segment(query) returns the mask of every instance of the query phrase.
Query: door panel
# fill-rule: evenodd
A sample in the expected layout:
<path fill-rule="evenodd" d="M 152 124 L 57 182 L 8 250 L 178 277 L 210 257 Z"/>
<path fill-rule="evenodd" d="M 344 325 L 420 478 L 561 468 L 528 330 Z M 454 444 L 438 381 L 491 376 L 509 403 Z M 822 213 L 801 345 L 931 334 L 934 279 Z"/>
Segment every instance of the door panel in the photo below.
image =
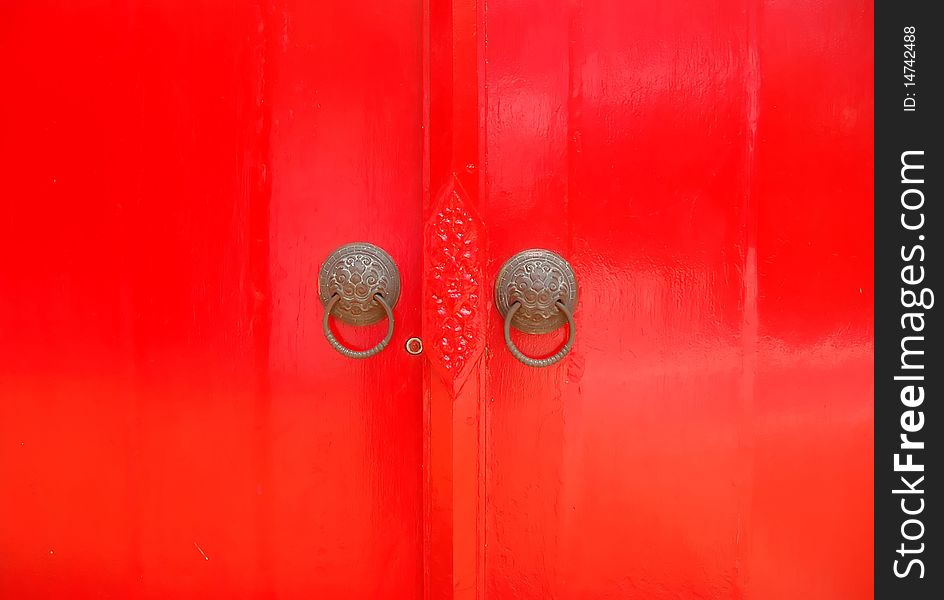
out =
<path fill-rule="evenodd" d="M 866 2 L 779 3 L 732 1 L 703 3 L 583 2 L 489 2 L 484 18 L 485 150 L 483 213 L 489 244 L 489 282 L 506 259 L 523 248 L 544 247 L 569 258 L 580 284 L 576 346 L 560 364 L 539 371 L 519 364 L 505 349 L 498 317 L 491 317 L 485 398 L 485 590 L 488 598 L 871 598 L 871 185 L 871 143 L 871 6 Z M 550 355 L 565 339 L 563 331 L 544 336 L 515 335 L 516 342 L 531 355 Z M 846 65 L 826 99 L 811 90 L 826 82 L 834 55 Z"/>
<path fill-rule="evenodd" d="M 502 349 L 488 363 L 491 402 L 488 418 L 488 592 L 495 598 L 674 597 L 691 594 L 732 597 L 738 520 L 739 420 L 741 393 L 743 263 L 746 255 L 747 109 L 743 98 L 748 91 L 746 31 L 740 5 L 718 3 L 700 9 L 652 3 L 609 3 L 568 10 L 567 3 L 522 2 L 489 9 L 489 191 L 486 214 L 494 268 L 523 247 L 544 247 L 561 253 L 574 265 L 579 285 L 576 349 L 560 365 L 540 371 L 524 367 Z M 563 340 L 563 330 L 556 335 L 516 337 L 529 355 L 550 354 Z M 520 33 L 536 12 L 542 24 L 529 44 L 518 44 Z M 489 343 L 500 349 L 505 343 L 497 325 Z"/>
<path fill-rule="evenodd" d="M 873 10 L 871 2 L 765 2 L 759 26 L 758 60 L 763 78 L 759 93 L 755 179 L 757 234 L 757 360 L 755 370 L 751 546 L 747 592 L 761 598 L 873 598 L 873 196 Z M 839 74 L 825 64 L 827 57 L 844 67 Z M 784 577 L 784 565 L 790 565 L 793 576 Z M 831 92 L 824 97 L 815 91 L 828 88 Z"/>
<path fill-rule="evenodd" d="M 421 164 L 421 5 L 416 1 L 327 6 L 303 2 L 242 3 L 36 2 L 5 6 L 0 21 L 0 49 L 7 60 L 7 91 L 0 100 L 0 168 L 6 187 L 0 205 L 0 425 L 0 597 L 241 598 L 277 597 L 416 598 L 421 592 L 421 362 L 403 352 L 403 340 L 418 331 Z M 388 350 L 370 362 L 349 361 L 330 349 L 321 332 L 317 279 L 319 265 L 335 246 L 352 241 L 372 241 L 393 254 L 405 285 L 396 313 L 396 337 Z M 346 342 L 367 347 L 382 330 L 338 326 Z"/>
<path fill-rule="evenodd" d="M 271 140 L 272 199 L 269 224 L 272 297 L 278 300 L 271 323 L 269 424 L 273 433 L 267 450 L 271 476 L 271 536 L 267 552 L 277 597 L 376 598 L 417 598 L 422 594 L 421 497 L 422 442 L 421 357 L 405 353 L 405 339 L 419 335 L 422 164 L 421 3 L 417 0 L 355 4 L 296 1 L 281 6 L 281 46 L 271 89 L 264 95 L 273 105 Z M 321 325 L 323 309 L 316 296 L 320 264 L 338 245 L 365 240 L 386 249 L 400 268 L 403 290 L 395 310 L 396 333 L 388 348 L 369 360 L 351 360 L 327 347 Z M 387 322 L 367 327 L 337 326 L 346 344 L 367 349 L 383 337 Z"/>
<path fill-rule="evenodd" d="M 110 2 L 36 2 L 3 8 L 0 37 L 10 91 L 0 98 L 0 171 L 7 186 L 0 207 L 0 591 L 2 597 L 257 598 L 868 598 L 872 591 L 872 475 L 871 6 L 861 0 L 661 2 L 530 0 L 334 3 L 287 0 L 229 4 Z M 575 349 L 558 366 L 526 368 L 507 353 L 491 295 L 498 268 L 514 253 L 533 246 L 557 251 L 573 264 L 580 285 Z M 316 275 L 333 248 L 354 240 L 378 244 L 398 262 L 403 284 L 392 345 L 370 361 L 349 360 L 329 348 L 322 331 Z M 514 338 L 529 355 L 549 354 L 565 340 L 562 332 Z M 336 328 L 349 345 L 366 348 L 384 334 L 381 325 Z M 426 356 L 408 356 L 403 342 L 422 334 Z"/>

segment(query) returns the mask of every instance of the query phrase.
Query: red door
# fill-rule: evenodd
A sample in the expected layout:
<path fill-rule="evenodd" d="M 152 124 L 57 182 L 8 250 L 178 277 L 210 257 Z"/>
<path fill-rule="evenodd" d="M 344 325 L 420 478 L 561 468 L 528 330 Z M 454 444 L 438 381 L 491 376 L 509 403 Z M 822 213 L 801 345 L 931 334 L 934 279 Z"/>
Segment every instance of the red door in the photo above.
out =
<path fill-rule="evenodd" d="M 0 598 L 418 598 L 422 592 L 421 483 L 421 359 L 402 351 L 404 339 L 419 332 L 422 151 L 421 2 L 385 2 L 351 5 L 302 2 L 7 2 L 0 13 L 0 47 L 7 73 L 0 106 L 0 169 L 4 182 L 0 222 Z M 328 346 L 322 334 L 317 270 L 335 246 L 365 240 L 383 247 L 397 261 L 403 281 L 392 348 L 368 362 L 347 360 Z M 347 344 L 367 346 L 383 335 L 383 328 L 336 326 Z"/>
<path fill-rule="evenodd" d="M 431 589 L 460 598 L 598 599 L 866 599 L 872 594 L 872 6 L 860 0 L 779 3 L 754 1 L 664 2 L 490 1 L 431 13 L 430 130 L 452 133 L 430 141 L 432 205 L 428 212 L 426 337 L 443 341 L 444 350 L 429 356 L 433 367 L 429 399 L 432 513 L 452 528 L 435 539 L 433 557 L 450 556 L 432 572 Z M 507 350 L 493 292 L 505 261 L 529 248 L 548 249 L 568 259 L 576 276 L 575 346 L 563 360 L 545 368 L 526 367 Z M 545 335 L 510 334 L 526 355 L 547 356 L 561 348 L 568 333 L 565 327 Z M 439 296 L 454 310 L 441 313 Z"/>
<path fill-rule="evenodd" d="M 0 429 L 0 598 L 486 598 L 490 600 L 617 598 L 865 599 L 872 595 L 872 149 L 872 8 L 861 0 L 784 3 L 738 0 L 704 2 L 536 1 L 314 3 L 301 1 L 152 3 L 119 0 L 95 3 L 36 2 L 2 9 L 0 48 L 8 66 L 0 122 Z M 335 247 L 352 242 L 374 243 L 392 256 L 402 283 L 392 343 L 375 356 L 357 361 L 332 350 L 323 333 L 318 270 Z M 573 326 L 541 335 L 509 332 L 525 355 L 550 356 L 573 334 L 574 346 L 560 361 L 541 369 L 522 364 L 507 349 L 494 288 L 504 262 L 529 247 L 554 251 L 572 265 L 577 287 Z M 339 339 L 365 349 L 384 336 L 385 324 L 357 327 L 334 322 Z M 424 341 L 421 356 L 406 351 L 411 337 Z"/>

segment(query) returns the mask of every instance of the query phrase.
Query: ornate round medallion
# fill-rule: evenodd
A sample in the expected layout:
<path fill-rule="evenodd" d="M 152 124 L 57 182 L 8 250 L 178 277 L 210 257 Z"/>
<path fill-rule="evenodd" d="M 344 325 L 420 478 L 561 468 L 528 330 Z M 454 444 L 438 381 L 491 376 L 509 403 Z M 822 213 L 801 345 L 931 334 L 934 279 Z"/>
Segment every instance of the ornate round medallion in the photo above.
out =
<path fill-rule="evenodd" d="M 383 320 L 386 316 L 384 309 L 374 299 L 375 294 L 380 294 L 391 308 L 397 303 L 400 293 L 400 277 L 394 261 L 384 250 L 372 244 L 359 242 L 345 245 L 335 250 L 324 262 L 319 275 L 319 290 L 322 303 L 326 305 L 335 294 L 340 297 L 333 307 L 331 314 L 343 322 L 354 325 L 369 325 Z"/>
<path fill-rule="evenodd" d="M 537 334 L 549 333 L 567 324 L 566 316 L 555 306 L 558 300 L 572 313 L 576 304 L 578 288 L 572 267 L 563 257 L 551 251 L 540 249 L 529 249 L 514 255 L 501 268 L 496 283 L 496 305 L 503 317 L 516 302 L 521 304 L 512 319 L 511 326 L 526 333 Z"/>

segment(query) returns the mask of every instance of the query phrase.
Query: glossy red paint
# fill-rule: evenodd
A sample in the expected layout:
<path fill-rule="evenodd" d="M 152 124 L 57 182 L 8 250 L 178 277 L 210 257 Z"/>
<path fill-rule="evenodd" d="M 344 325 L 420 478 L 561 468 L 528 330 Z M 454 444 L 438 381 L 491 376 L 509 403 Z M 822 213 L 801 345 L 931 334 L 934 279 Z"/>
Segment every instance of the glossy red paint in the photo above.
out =
<path fill-rule="evenodd" d="M 7 58 L 7 93 L 0 97 L 0 168 L 6 184 L 0 218 L 0 597 L 495 599 L 669 598 L 862 599 L 872 596 L 872 156 L 872 8 L 862 0 L 655 2 L 556 0 L 386 0 L 351 5 L 291 1 L 155 3 L 115 0 L 97 3 L 34 2 L 0 9 L 0 49 Z M 528 247 L 548 247 L 571 260 L 580 283 L 576 348 L 561 364 L 535 371 L 507 353 L 491 294 L 497 269 L 511 254 Z M 321 335 L 316 280 L 322 258 L 343 242 L 377 243 L 396 258 L 404 284 L 392 346 L 366 362 L 333 353 Z M 530 354 L 551 353 L 561 333 L 515 337 Z M 381 326 L 339 329 L 346 341 L 365 347 L 382 334 Z M 425 340 L 424 356 L 409 356 L 402 344 L 416 334 Z"/>
<path fill-rule="evenodd" d="M 484 443 L 484 422 L 481 409 L 485 379 L 483 357 L 488 335 L 490 282 L 486 279 L 487 239 L 478 209 L 481 172 L 479 161 L 482 130 L 480 103 L 481 14 L 475 1 L 438 2 L 431 0 L 426 3 L 424 80 L 427 135 L 425 139 L 424 198 L 426 228 L 424 243 L 423 335 L 431 347 L 424 397 L 425 531 L 425 599 L 480 597 L 484 590 Z"/>
<path fill-rule="evenodd" d="M 561 253 L 573 263 L 580 286 L 576 345 L 568 359 L 543 371 L 523 367 L 504 349 L 500 325 L 492 309 L 482 410 L 485 420 L 485 598 L 776 598 L 863 599 L 872 597 L 872 216 L 872 10 L 870 2 L 841 0 L 786 3 L 727 0 L 707 2 L 586 2 L 517 0 L 487 3 L 482 43 L 485 132 L 481 210 L 489 243 L 489 282 L 507 257 L 527 247 L 544 247 Z M 530 354 L 551 353 L 565 335 L 519 336 Z"/>
<path fill-rule="evenodd" d="M 303 1 L 162 3 L 118 1 L 5 3 L 0 12 L 0 46 L 6 67 L 0 107 L 0 169 L 4 182 L 0 225 L 0 598 L 416 598 L 422 594 L 421 359 L 403 352 L 403 342 L 420 331 L 422 136 L 422 7 L 418 0 L 330 6 Z M 368 362 L 349 361 L 329 348 L 322 336 L 316 278 L 321 261 L 338 245 L 359 239 L 377 243 L 397 260 L 405 282 L 392 349 Z M 347 342 L 366 346 L 381 330 L 341 327 Z"/>

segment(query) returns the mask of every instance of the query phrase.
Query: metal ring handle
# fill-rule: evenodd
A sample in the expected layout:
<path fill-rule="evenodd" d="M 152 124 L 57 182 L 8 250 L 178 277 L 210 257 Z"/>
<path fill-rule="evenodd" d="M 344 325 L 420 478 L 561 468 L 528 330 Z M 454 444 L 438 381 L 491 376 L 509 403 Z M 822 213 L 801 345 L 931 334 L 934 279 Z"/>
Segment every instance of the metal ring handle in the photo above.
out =
<path fill-rule="evenodd" d="M 385 349 L 392 339 L 394 331 L 394 317 L 390 307 L 380 294 L 374 294 L 374 300 L 380 304 L 386 314 L 388 325 L 387 333 L 383 340 L 368 350 L 358 351 L 350 349 L 343 345 L 335 336 L 331 330 L 329 324 L 331 312 L 335 305 L 341 298 L 339 294 L 334 294 L 326 305 L 323 320 L 323 328 L 325 336 L 332 347 L 341 354 L 349 358 L 356 359 L 365 359 L 373 356 Z"/>
<path fill-rule="evenodd" d="M 568 326 L 568 338 L 563 347 L 554 354 L 544 358 L 536 358 L 528 357 L 519 350 L 511 338 L 511 325 L 513 317 L 520 307 L 521 303 L 516 301 L 512 305 L 505 316 L 504 327 L 504 334 L 506 345 L 513 356 L 525 365 L 538 368 L 550 366 L 558 362 L 571 351 L 575 338 L 575 323 L 571 313 L 562 302 L 556 300 L 555 305 L 566 317 Z"/>

